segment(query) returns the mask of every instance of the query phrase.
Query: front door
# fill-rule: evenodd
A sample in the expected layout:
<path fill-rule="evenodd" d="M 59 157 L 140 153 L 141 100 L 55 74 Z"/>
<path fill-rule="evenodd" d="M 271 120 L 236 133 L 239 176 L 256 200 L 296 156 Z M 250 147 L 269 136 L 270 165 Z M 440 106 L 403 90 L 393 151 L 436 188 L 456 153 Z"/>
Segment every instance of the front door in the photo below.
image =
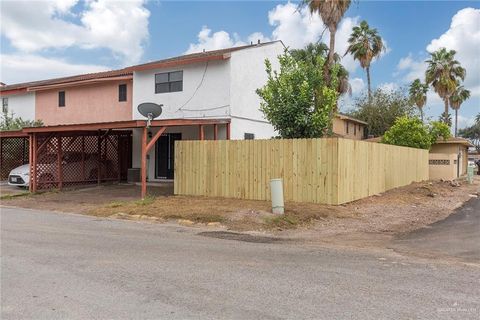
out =
<path fill-rule="evenodd" d="M 156 179 L 174 179 L 174 153 L 175 141 L 182 139 L 181 133 L 166 133 L 161 136 L 158 140 L 156 144 Z"/>

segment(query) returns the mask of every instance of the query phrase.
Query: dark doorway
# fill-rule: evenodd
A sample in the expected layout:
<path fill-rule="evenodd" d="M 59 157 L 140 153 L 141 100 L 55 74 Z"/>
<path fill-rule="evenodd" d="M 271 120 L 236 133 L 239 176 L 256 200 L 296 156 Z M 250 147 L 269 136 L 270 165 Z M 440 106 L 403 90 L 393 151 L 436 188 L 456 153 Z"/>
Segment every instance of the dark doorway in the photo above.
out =
<path fill-rule="evenodd" d="M 175 141 L 183 139 L 181 133 L 166 133 L 161 136 L 158 140 L 156 144 L 156 179 L 174 179 L 174 167 Z"/>

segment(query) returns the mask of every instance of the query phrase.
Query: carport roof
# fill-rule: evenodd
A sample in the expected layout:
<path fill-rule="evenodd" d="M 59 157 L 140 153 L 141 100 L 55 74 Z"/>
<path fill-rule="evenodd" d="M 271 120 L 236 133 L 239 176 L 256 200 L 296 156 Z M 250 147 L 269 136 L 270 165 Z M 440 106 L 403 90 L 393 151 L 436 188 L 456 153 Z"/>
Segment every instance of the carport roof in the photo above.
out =
<path fill-rule="evenodd" d="M 128 129 L 146 127 L 146 120 L 130 120 L 128 121 L 104 122 L 96 123 L 74 124 L 47 126 L 25 128 L 21 131 L 25 134 L 31 133 L 52 132 L 82 131 L 113 129 Z M 181 119 L 159 120 L 155 120 L 151 121 L 151 126 L 155 127 L 182 126 L 197 125 L 222 124 L 230 123 L 230 119 L 224 119 Z"/>
<path fill-rule="evenodd" d="M 28 137 L 28 134 L 24 132 L 22 131 L 24 130 L 13 130 L 11 131 L 0 131 L 0 138 L 15 138 Z"/>

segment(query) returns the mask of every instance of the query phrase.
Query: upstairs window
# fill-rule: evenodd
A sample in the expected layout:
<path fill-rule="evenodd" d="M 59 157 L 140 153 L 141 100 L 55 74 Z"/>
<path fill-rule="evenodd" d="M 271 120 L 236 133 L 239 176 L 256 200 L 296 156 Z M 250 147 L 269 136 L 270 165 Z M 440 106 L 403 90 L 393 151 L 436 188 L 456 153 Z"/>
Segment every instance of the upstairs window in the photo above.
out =
<path fill-rule="evenodd" d="M 65 107 L 65 91 L 60 91 L 58 94 L 58 106 L 61 107 Z"/>
<path fill-rule="evenodd" d="M 5 97 L 3 98 L 2 99 L 2 112 L 5 113 L 8 111 L 8 99 L 9 98 Z"/>
<path fill-rule="evenodd" d="M 161 93 L 176 92 L 183 91 L 183 71 L 177 71 L 171 72 L 161 73 L 155 74 L 155 93 Z"/>
<path fill-rule="evenodd" d="M 120 102 L 125 101 L 127 101 L 127 85 L 125 84 L 120 84 L 119 87 L 119 100 Z"/>
<path fill-rule="evenodd" d="M 349 125 L 348 121 L 345 121 L 345 131 L 348 136 L 349 133 Z"/>

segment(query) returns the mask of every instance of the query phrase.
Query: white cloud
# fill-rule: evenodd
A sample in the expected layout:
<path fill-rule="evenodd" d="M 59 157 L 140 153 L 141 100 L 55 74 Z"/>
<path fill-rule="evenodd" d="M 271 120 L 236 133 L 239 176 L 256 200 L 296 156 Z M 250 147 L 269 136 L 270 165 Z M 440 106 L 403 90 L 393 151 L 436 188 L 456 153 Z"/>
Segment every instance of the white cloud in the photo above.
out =
<path fill-rule="evenodd" d="M 359 94 L 365 89 L 366 85 L 363 79 L 361 78 L 353 78 L 349 80 L 352 90 L 352 95 L 356 95 Z"/>
<path fill-rule="evenodd" d="M 148 20 L 150 13 L 144 6 L 144 0 L 113 1 L 107 0 L 91 0 L 85 1 L 83 10 L 75 16 L 73 10 L 79 0 L 51 0 L 49 1 L 2 1 L 2 10 L 1 33 L 9 40 L 12 46 L 24 53 L 31 53 L 49 49 L 61 49 L 71 47 L 78 47 L 86 49 L 97 48 L 108 48 L 125 64 L 135 63 L 139 61 L 143 53 L 143 45 L 148 39 Z M 81 23 L 77 24 L 67 18 L 78 16 Z"/>
<path fill-rule="evenodd" d="M 458 118 L 458 128 L 463 128 L 468 127 L 473 125 L 475 121 L 475 116 L 467 117 L 465 117 L 461 115 L 459 115 Z M 454 121 L 454 117 L 453 116 L 452 121 Z"/>
<path fill-rule="evenodd" d="M 443 47 L 457 51 L 456 58 L 467 71 L 467 75 L 464 83 L 465 87 L 472 91 L 472 97 L 480 97 L 480 54 L 479 50 L 480 46 L 480 9 L 466 8 L 459 11 L 454 15 L 449 29 L 439 37 L 431 41 L 426 48 L 426 52 L 432 52 Z M 400 75 L 403 81 L 410 82 L 417 78 L 424 80 L 424 76 L 427 66 L 423 57 L 415 58 L 410 54 L 402 59 L 398 62 L 396 75 Z"/>
<path fill-rule="evenodd" d="M 108 67 L 99 65 L 79 64 L 72 64 L 63 60 L 47 58 L 31 54 L 17 54 L 13 55 L 7 54 L 1 54 L 0 57 L 1 62 L 0 67 L 0 77 L 1 81 L 7 84 L 40 80 L 58 77 L 108 70 Z"/>
<path fill-rule="evenodd" d="M 397 63 L 396 71 L 395 75 L 402 75 L 402 79 L 406 82 L 411 82 L 417 78 L 424 81 L 426 68 L 426 64 L 424 60 L 418 60 L 414 59 L 411 53 L 407 57 L 401 58 L 398 64 Z"/>
<path fill-rule="evenodd" d="M 399 89 L 399 85 L 397 83 L 391 82 L 386 82 L 388 83 L 383 83 L 378 86 L 378 88 L 384 91 L 389 91 L 391 92 L 396 90 Z"/>
<path fill-rule="evenodd" d="M 273 9 L 269 11 L 268 16 L 269 24 L 275 28 L 272 33 L 272 39 L 281 39 L 286 46 L 293 48 L 300 48 L 309 43 L 318 41 L 325 28 L 322 21 L 318 15 L 311 15 L 307 8 L 298 9 L 297 4 L 289 3 L 285 4 L 279 4 Z"/>
<path fill-rule="evenodd" d="M 204 50 L 213 50 L 244 45 L 247 44 L 240 40 L 238 35 L 234 34 L 232 37 L 227 31 L 220 31 L 213 33 L 207 26 L 203 26 L 201 31 L 198 34 L 198 42 L 195 44 L 190 44 L 188 49 L 186 53 L 200 52 Z M 260 32 L 255 34 L 263 39 L 264 39 L 263 35 Z"/>
<path fill-rule="evenodd" d="M 263 42 L 273 40 L 282 40 L 286 46 L 294 49 L 301 48 L 310 43 L 321 40 L 328 44 L 329 42 L 329 33 L 318 14 L 311 15 L 307 8 L 298 9 L 297 5 L 292 3 L 276 5 L 268 14 L 268 20 L 270 25 L 274 28 L 271 35 L 267 36 L 259 32 L 256 32 L 250 35 L 244 40 L 240 39 L 236 33 L 232 35 L 225 31 L 212 32 L 208 27 L 204 26 L 199 33 L 197 43 L 190 43 L 187 53 L 198 52 L 204 50 L 212 50 L 235 46 L 244 45 L 251 42 L 256 43 L 258 39 Z M 359 17 L 345 17 L 340 24 L 336 34 L 336 46 L 335 51 L 341 56 L 345 55 L 348 45 L 348 39 L 351 33 L 353 27 L 359 24 Z M 354 72 L 359 66 L 358 62 L 354 61 L 352 55 L 348 55 L 342 58 L 342 63 L 349 72 Z M 387 50 L 383 55 L 390 51 L 387 45 Z"/>

